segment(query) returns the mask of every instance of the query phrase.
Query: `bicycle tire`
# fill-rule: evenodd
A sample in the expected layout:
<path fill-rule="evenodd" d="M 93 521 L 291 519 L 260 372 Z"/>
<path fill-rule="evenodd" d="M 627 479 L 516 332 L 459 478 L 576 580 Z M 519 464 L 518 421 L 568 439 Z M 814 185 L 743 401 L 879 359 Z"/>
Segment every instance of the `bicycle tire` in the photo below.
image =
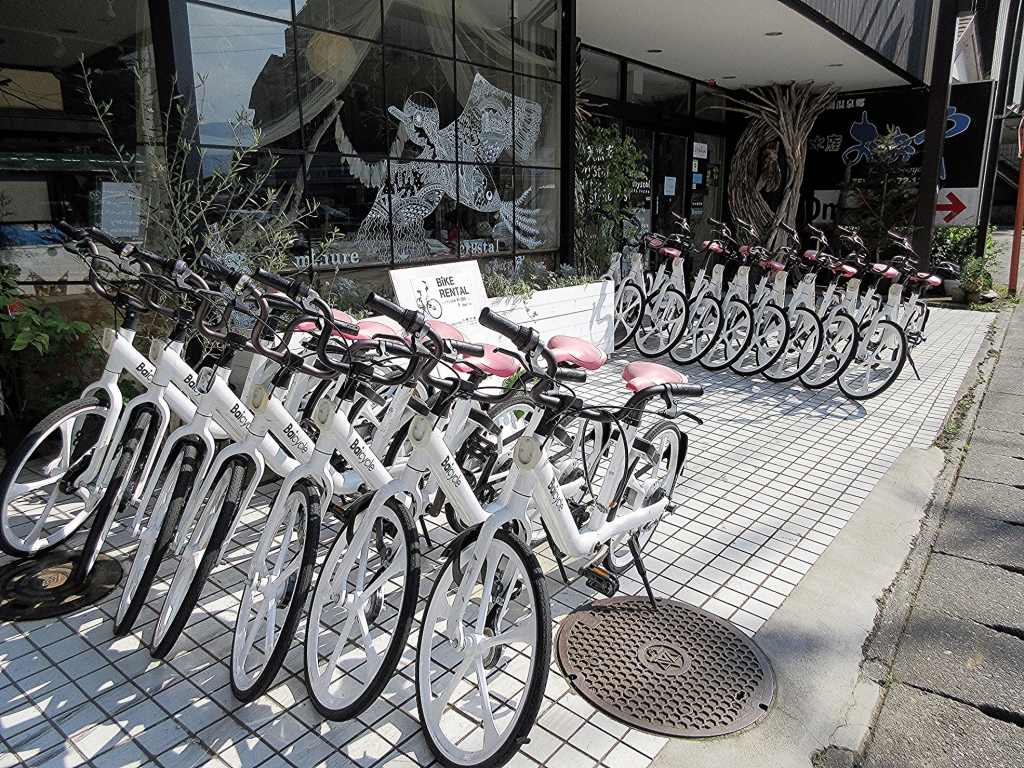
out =
<path fill-rule="evenodd" d="M 723 315 L 722 331 L 717 340 L 697 361 L 701 366 L 710 371 L 722 371 L 740 358 L 752 342 L 754 321 L 753 310 L 745 300 L 733 298 L 723 306 Z"/>
<path fill-rule="evenodd" d="M 136 474 L 152 446 L 155 411 L 150 407 L 141 407 L 127 415 L 126 427 L 122 439 L 111 456 L 111 464 L 114 468 L 104 493 L 96 507 L 92 523 L 89 528 L 80 556 L 74 567 L 71 578 L 89 573 L 99 555 L 117 513 L 123 509 L 130 499 L 138 478 Z"/>
<path fill-rule="evenodd" d="M 344 529 L 340 532 L 320 570 L 307 617 L 304 674 L 311 701 L 320 714 L 331 720 L 346 720 L 357 716 L 375 701 L 394 674 L 409 636 L 418 598 L 420 567 L 419 539 L 409 512 L 393 499 L 374 500 L 367 510 L 350 517 Z M 338 670 L 338 665 L 349 642 L 352 626 L 358 614 L 368 627 L 392 625 L 385 651 L 375 650 L 380 663 L 375 671 L 368 668 L 366 649 L 356 649 L 349 668 Z M 352 602 L 360 601 L 350 617 L 341 622 L 342 631 L 334 632 L 334 613 L 325 610 L 330 602 L 347 612 L 347 586 L 354 568 L 358 585 L 376 555 L 382 564 L 370 586 L 382 578 L 381 586 L 370 591 L 363 582 Z M 320 666 L 321 645 L 328 646 L 326 669 Z M 392 582 L 401 567 L 405 574 L 400 587 Z M 353 673 L 365 666 L 365 682 L 357 681 Z M 397 548 L 390 550 L 382 539 L 389 534 Z M 393 563 L 398 563 L 395 573 L 384 579 Z M 343 684 L 347 690 L 331 690 L 336 682 Z M 355 541 L 360 550 L 349 558 Z M 372 537 L 377 552 L 369 552 Z M 377 597 L 390 585 L 390 594 Z M 362 554 L 363 567 L 354 562 Z"/>
<path fill-rule="evenodd" d="M 716 343 L 721 335 L 724 321 L 721 302 L 715 296 L 705 295 L 696 305 L 690 315 L 687 325 L 682 328 L 669 351 L 669 356 L 676 364 L 683 365 L 698 363 Z"/>
<path fill-rule="evenodd" d="M 667 497 L 670 503 L 676 483 L 681 473 L 688 445 L 687 436 L 673 424 L 668 422 L 662 422 L 655 425 L 644 434 L 643 440 L 658 448 L 661 432 L 669 436 L 669 441 L 660 443 L 662 448 L 667 447 L 671 453 L 663 467 L 660 461 L 665 454 L 659 454 L 657 473 L 653 468 L 654 461 L 647 467 L 639 465 L 634 469 L 630 484 L 634 493 L 641 490 L 634 485 L 638 480 L 641 486 L 653 477 L 641 478 L 640 474 L 650 471 L 652 476 L 656 474 L 661 478 L 643 499 L 635 498 L 629 505 L 631 510 Z M 606 568 L 615 574 L 622 574 L 633 565 L 633 557 L 628 545 L 628 536 L 624 534 L 608 542 L 609 550 L 604 560 Z M 661 518 L 651 521 L 642 528 L 637 537 L 641 552 L 652 536 Z"/>
<path fill-rule="evenodd" d="M 23 471 L 37 472 L 28 468 L 38 450 L 42 449 L 52 435 L 67 422 L 73 429 L 75 420 L 83 419 L 82 426 L 76 433 L 68 454 L 68 466 L 58 475 L 48 475 L 54 487 L 54 494 L 61 491 L 61 485 L 71 481 L 87 468 L 103 425 L 110 413 L 109 406 L 94 396 L 71 402 L 54 411 L 33 428 L 10 455 L 4 468 L 0 473 L 0 551 L 8 555 L 21 558 L 42 554 L 61 544 L 74 534 L 89 517 L 85 499 L 73 493 L 62 494 L 69 499 L 77 499 L 75 506 L 81 505 L 81 511 L 62 511 L 60 519 L 67 520 L 49 535 L 40 536 L 48 518 L 56 504 L 56 500 L 42 520 L 33 517 L 30 510 L 38 509 L 38 503 L 28 502 L 26 511 L 22 514 L 14 503 L 22 495 L 29 495 L 30 491 L 12 497 L 17 481 Z M 44 466 L 52 463 L 53 459 L 42 456 L 36 460 L 44 462 Z M 19 535 L 19 530 L 27 526 L 29 531 L 23 536 Z M 102 419 L 98 424 L 89 422 L 89 418 Z M 81 435 L 85 435 L 85 443 L 80 443 Z"/>
<path fill-rule="evenodd" d="M 763 376 L 770 381 L 778 383 L 793 381 L 812 366 L 820 353 L 824 334 L 821 320 L 814 312 L 806 307 L 797 307 L 793 314 L 798 318 L 790 326 L 790 332 L 787 337 L 785 353 L 773 366 L 762 372 Z"/>
<path fill-rule="evenodd" d="M 543 572 L 533 552 L 509 531 L 497 530 L 485 559 L 483 593 L 489 580 L 493 590 L 487 601 L 479 601 L 476 589 L 466 611 L 476 609 L 472 622 L 460 617 L 460 624 L 478 627 L 472 634 L 482 640 L 467 647 L 477 684 L 469 689 L 491 714 L 489 719 L 477 714 L 479 710 L 451 706 L 454 692 L 463 688 L 470 672 L 465 660 L 457 661 L 465 651 L 459 651 L 437 627 L 450 625 L 451 598 L 456 587 L 454 571 L 455 562 L 477 542 L 478 528 L 463 539 L 462 546 L 448 557 L 438 574 L 425 607 L 416 656 L 416 690 L 423 735 L 432 753 L 445 768 L 499 768 L 514 756 L 534 725 L 543 700 L 550 664 L 552 637 L 550 606 Z M 518 702 L 518 709 L 504 723 L 504 733 L 495 733 L 498 743 L 489 745 L 485 735 L 477 738 L 477 731 L 487 732 L 487 722 L 496 723 L 491 707 L 492 691 L 496 692 L 505 711 Z M 498 595 L 494 595 L 494 579 L 503 563 L 501 582 L 511 573 Z M 516 632 L 517 640 L 500 643 L 493 641 Z M 471 751 L 467 748 L 482 741 L 484 748 Z M 434 692 L 438 682 L 445 687 L 436 698 Z M 510 631 L 502 630 L 503 621 L 514 625 Z M 524 621 L 517 625 L 512 622 L 517 615 Z M 507 665 L 500 662 L 514 653 Z M 453 704 L 469 695 L 463 692 Z M 445 733 L 445 726 L 453 727 L 453 732 Z M 455 680 L 448 680 L 444 674 L 450 673 Z"/>
<path fill-rule="evenodd" d="M 671 287 L 666 289 L 658 307 L 654 306 L 657 296 L 648 299 L 649 312 L 645 316 L 651 318 L 653 330 L 641 340 L 643 321 L 634 334 L 634 343 L 639 353 L 644 357 L 651 359 L 665 355 L 681 335 L 688 321 L 689 311 L 688 301 L 683 293 L 677 289 Z M 649 346 L 646 342 L 650 339 L 654 339 L 655 343 Z"/>
<path fill-rule="evenodd" d="M 786 347 L 785 342 L 789 334 L 789 321 L 784 311 L 774 303 L 767 303 L 755 316 L 754 337 L 752 343 L 740 358 L 730 365 L 730 369 L 739 375 L 748 376 L 759 374 L 774 365 L 785 352 Z M 772 344 L 776 339 L 779 343 L 773 349 Z"/>
<path fill-rule="evenodd" d="M 199 450 L 200 446 L 195 440 L 184 440 L 168 454 L 168 475 L 164 478 L 148 519 L 149 523 L 143 530 L 139 538 L 139 544 L 127 575 L 115 619 L 113 631 L 115 636 L 125 636 L 132 630 L 139 615 L 148 598 L 150 590 L 177 529 L 182 511 L 192 491 L 201 459 Z M 165 495 L 169 489 L 169 500 Z"/>
<path fill-rule="evenodd" d="M 846 397 L 853 400 L 865 400 L 882 394 L 897 380 L 908 356 L 908 345 L 902 328 L 897 324 L 889 320 L 882 320 L 869 340 L 862 337 L 861 344 L 877 359 L 882 339 L 887 333 L 894 341 L 896 352 L 888 356 L 896 356 L 894 360 L 882 361 L 890 364 L 885 369 L 890 373 L 887 377 L 879 380 L 879 385 L 875 388 L 856 388 L 855 383 L 862 375 L 870 385 L 871 358 L 865 357 L 862 361 L 860 351 L 838 380 L 839 388 Z M 870 328 L 871 322 L 862 325 L 861 333 Z M 881 334 L 876 340 L 875 333 Z M 883 349 L 882 358 L 886 357 Z"/>
<path fill-rule="evenodd" d="M 633 339 L 641 323 L 646 302 L 646 294 L 642 287 L 633 280 L 626 280 L 620 290 L 615 306 L 614 349 L 621 349 Z"/>
<path fill-rule="evenodd" d="M 238 701 L 253 702 L 267 691 L 276 677 L 290 648 L 310 587 L 319 541 L 321 506 L 320 490 L 306 479 L 301 479 L 293 486 L 288 498 L 276 514 L 272 513 L 257 544 L 235 623 L 230 671 L 232 693 Z M 262 662 L 257 658 L 257 670 L 247 670 L 252 659 L 247 650 L 253 650 L 260 638 L 252 639 L 252 624 L 254 608 L 258 630 L 265 618 L 267 630 L 261 633 L 263 639 Z M 272 561 L 269 584 L 275 584 L 275 592 L 271 595 L 260 585 L 264 605 L 254 604 L 253 593 L 261 573 L 259 567 Z M 286 564 L 281 558 L 288 547 L 294 519 L 298 541 L 293 557 Z M 276 543 L 283 522 L 285 530 L 280 553 L 275 557 L 267 557 Z M 295 494 L 299 494 L 303 512 L 289 513 L 289 502 Z M 287 609 L 281 628 L 276 628 L 277 607 Z M 284 594 L 276 592 L 277 582 L 282 579 Z M 269 630 L 273 621 L 275 630 Z"/>
<path fill-rule="evenodd" d="M 219 557 L 234 518 L 239 512 L 249 465 L 245 459 L 233 458 L 221 467 L 201 510 L 189 541 L 189 547 L 193 537 L 206 538 L 198 564 L 194 572 L 189 576 L 186 567 L 190 560 L 194 560 L 195 552 L 190 554 L 188 545 L 183 553 L 173 578 L 156 624 L 150 654 L 155 658 L 165 658 L 176 643 L 191 617 L 207 579 Z M 209 518 L 204 516 L 207 507 L 214 506 L 215 501 L 217 509 L 212 514 L 212 531 Z M 217 497 L 223 487 L 223 498 Z M 209 538 L 204 534 L 210 529 Z"/>
<path fill-rule="evenodd" d="M 824 331 L 821 352 L 810 368 L 800 375 L 800 382 L 807 388 L 813 390 L 821 389 L 835 382 L 844 372 L 856 355 L 860 340 L 860 333 L 854 318 L 843 309 L 827 318 L 823 326 Z"/>

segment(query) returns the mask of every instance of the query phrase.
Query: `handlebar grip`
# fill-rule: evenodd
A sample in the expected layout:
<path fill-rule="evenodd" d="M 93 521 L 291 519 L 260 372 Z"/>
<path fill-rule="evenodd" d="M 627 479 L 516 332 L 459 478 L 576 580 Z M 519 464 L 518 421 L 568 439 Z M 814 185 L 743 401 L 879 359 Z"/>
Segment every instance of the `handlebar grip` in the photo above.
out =
<path fill-rule="evenodd" d="M 555 380 L 562 382 L 579 383 L 585 383 L 587 379 L 586 370 L 577 368 L 567 368 L 559 367 L 556 371 L 554 376 Z"/>
<path fill-rule="evenodd" d="M 780 222 L 778 227 L 784 231 L 792 237 L 797 237 L 797 231 L 792 227 L 787 224 Z"/>
<path fill-rule="evenodd" d="M 74 227 L 64 221 L 60 221 L 55 224 L 55 228 L 69 238 L 76 241 L 83 239 L 86 235 L 84 230 Z"/>
<path fill-rule="evenodd" d="M 539 342 L 539 337 L 536 331 L 531 328 L 519 325 L 492 311 L 488 306 L 480 310 L 479 323 L 484 327 L 506 337 L 521 351 L 525 352 L 533 349 Z"/>
<path fill-rule="evenodd" d="M 378 339 L 379 342 L 386 353 L 397 356 L 408 356 L 412 351 L 411 347 L 407 344 L 401 342 L 382 339 Z"/>
<path fill-rule="evenodd" d="M 234 287 L 242 277 L 242 273 L 234 271 L 224 265 L 205 255 L 201 255 L 198 260 L 197 266 L 206 273 L 227 283 Z"/>
<path fill-rule="evenodd" d="M 96 227 L 92 227 L 86 230 L 86 236 L 93 241 L 106 247 L 115 253 L 119 254 L 127 248 L 132 247 L 128 244 L 117 240 Z"/>
<path fill-rule="evenodd" d="M 292 280 L 260 268 L 255 271 L 252 276 L 257 282 L 270 289 L 279 291 L 294 300 L 300 298 L 304 298 L 308 295 L 310 287 L 307 283 L 300 281 Z"/>
<path fill-rule="evenodd" d="M 353 337 L 357 336 L 360 332 L 358 324 L 345 321 L 335 318 L 333 321 L 334 328 L 343 335 Z"/>
<path fill-rule="evenodd" d="M 183 271 L 186 267 L 185 263 L 180 260 L 172 258 L 160 256 L 138 248 L 134 248 L 132 252 L 132 257 L 158 267 L 166 271 L 175 273 Z"/>
<path fill-rule="evenodd" d="M 372 309 L 400 324 L 404 329 L 413 334 L 417 333 L 424 327 L 425 319 L 421 312 L 406 309 L 398 305 L 371 292 L 366 300 L 366 305 Z"/>
<path fill-rule="evenodd" d="M 483 357 L 485 351 L 482 345 L 458 341 L 449 339 L 448 343 L 453 351 L 465 357 Z"/>
<path fill-rule="evenodd" d="M 701 397 L 705 393 L 701 385 L 686 383 L 669 383 L 665 385 L 671 394 L 682 397 Z"/>
<path fill-rule="evenodd" d="M 719 228 L 723 228 L 726 226 L 724 223 L 711 218 L 708 219 L 709 224 L 715 227 Z"/>

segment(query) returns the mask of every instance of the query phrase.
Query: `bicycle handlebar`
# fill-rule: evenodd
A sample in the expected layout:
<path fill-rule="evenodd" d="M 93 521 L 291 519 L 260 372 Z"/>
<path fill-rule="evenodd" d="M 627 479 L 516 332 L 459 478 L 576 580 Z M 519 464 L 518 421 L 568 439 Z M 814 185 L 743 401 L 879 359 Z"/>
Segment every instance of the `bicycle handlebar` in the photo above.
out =
<path fill-rule="evenodd" d="M 525 353 L 529 353 L 540 344 L 539 336 L 534 329 L 519 325 L 492 311 L 488 306 L 480 310 L 479 323 L 484 327 L 508 338 L 516 348 Z"/>
<path fill-rule="evenodd" d="M 411 334 L 417 334 L 426 324 L 423 314 L 415 310 L 408 310 L 376 294 L 372 291 L 366 299 L 366 306 L 395 321 Z"/>

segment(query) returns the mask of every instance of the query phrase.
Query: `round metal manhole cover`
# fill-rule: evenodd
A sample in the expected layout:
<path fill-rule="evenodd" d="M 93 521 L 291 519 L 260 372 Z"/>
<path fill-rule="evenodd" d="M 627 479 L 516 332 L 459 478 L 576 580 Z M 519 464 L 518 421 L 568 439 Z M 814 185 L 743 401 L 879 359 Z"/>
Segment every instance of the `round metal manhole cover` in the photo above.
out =
<path fill-rule="evenodd" d="M 624 722 L 651 732 L 678 737 L 709 737 L 731 733 L 753 724 L 768 711 L 774 696 L 774 682 L 769 663 L 761 651 L 732 624 L 705 611 L 683 603 L 660 599 L 655 612 L 646 598 L 619 597 L 593 602 L 570 614 L 560 625 L 556 641 L 558 661 L 569 682 L 595 707 Z"/>

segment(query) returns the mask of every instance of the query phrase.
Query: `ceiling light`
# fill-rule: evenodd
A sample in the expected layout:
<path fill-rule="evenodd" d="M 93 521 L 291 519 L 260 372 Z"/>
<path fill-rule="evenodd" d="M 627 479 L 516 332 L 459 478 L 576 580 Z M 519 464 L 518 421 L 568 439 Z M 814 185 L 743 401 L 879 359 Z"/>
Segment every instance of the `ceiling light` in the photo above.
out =
<path fill-rule="evenodd" d="M 655 54 L 659 54 L 663 52 L 663 49 L 649 49 L 648 48 L 647 53 Z"/>
<path fill-rule="evenodd" d="M 842 63 L 831 63 L 826 65 L 826 67 L 832 68 L 836 68 L 844 66 Z"/>
<path fill-rule="evenodd" d="M 59 28 L 56 30 L 62 33 L 71 35 L 75 35 L 80 34 L 78 30 L 71 28 Z"/>
<path fill-rule="evenodd" d="M 767 36 L 772 37 L 779 36 L 783 35 L 783 32 L 779 31 L 771 31 L 764 33 L 766 37 Z"/>
<path fill-rule="evenodd" d="M 725 80 L 727 80 L 736 79 L 736 76 L 724 76 L 720 79 Z"/>

